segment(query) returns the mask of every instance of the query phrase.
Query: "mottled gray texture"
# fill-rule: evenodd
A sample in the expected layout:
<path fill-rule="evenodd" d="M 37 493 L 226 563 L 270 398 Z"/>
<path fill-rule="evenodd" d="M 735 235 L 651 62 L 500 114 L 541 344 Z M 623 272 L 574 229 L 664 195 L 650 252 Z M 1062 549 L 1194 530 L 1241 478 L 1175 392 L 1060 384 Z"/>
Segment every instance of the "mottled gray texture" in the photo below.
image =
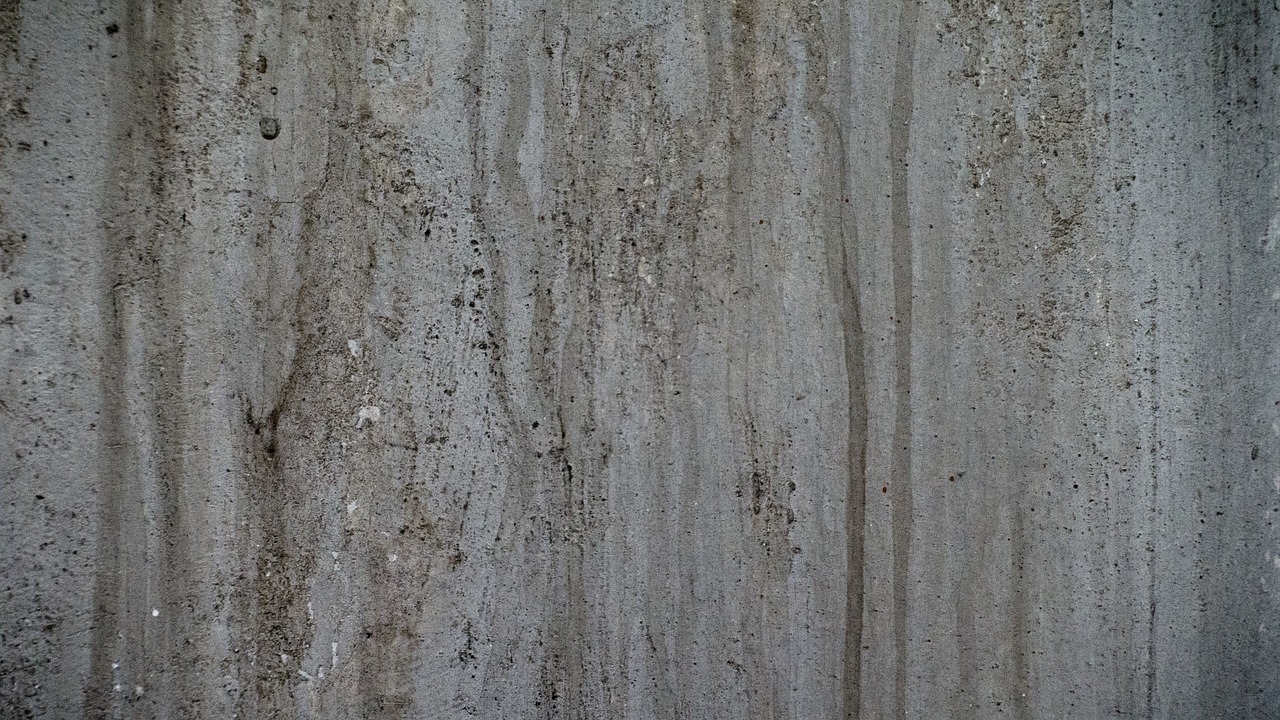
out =
<path fill-rule="evenodd" d="M 0 2 L 0 290 L 0 544 L 0 713 L 3 717 L 562 718 L 934 718 L 1280 718 L 1280 11 L 1271 0 L 907 0 L 265 2 Z"/>

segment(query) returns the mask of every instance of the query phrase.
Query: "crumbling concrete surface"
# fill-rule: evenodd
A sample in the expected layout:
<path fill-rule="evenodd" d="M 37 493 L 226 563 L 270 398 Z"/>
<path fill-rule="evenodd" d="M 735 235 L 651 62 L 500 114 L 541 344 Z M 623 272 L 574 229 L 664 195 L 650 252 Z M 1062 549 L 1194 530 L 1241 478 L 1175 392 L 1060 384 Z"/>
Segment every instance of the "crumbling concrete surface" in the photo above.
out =
<path fill-rule="evenodd" d="M 1272 0 L 299 0 L 295 2 L 0 1 L 0 546 L 0 716 L 66 718 L 1280 718 L 1280 9 Z"/>

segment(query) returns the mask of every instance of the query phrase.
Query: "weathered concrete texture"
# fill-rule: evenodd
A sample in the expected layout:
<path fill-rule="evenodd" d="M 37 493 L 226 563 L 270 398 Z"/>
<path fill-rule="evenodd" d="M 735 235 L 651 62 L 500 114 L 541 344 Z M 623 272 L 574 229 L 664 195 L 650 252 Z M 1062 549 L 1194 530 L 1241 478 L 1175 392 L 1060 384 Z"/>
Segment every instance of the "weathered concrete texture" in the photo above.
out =
<path fill-rule="evenodd" d="M 0 715 L 5 717 L 696 718 L 1280 717 L 1280 9 L 1270 0 L 894 0 L 266 2 L 8 2 L 0 3 L 0 247 L 2 251 Z"/>

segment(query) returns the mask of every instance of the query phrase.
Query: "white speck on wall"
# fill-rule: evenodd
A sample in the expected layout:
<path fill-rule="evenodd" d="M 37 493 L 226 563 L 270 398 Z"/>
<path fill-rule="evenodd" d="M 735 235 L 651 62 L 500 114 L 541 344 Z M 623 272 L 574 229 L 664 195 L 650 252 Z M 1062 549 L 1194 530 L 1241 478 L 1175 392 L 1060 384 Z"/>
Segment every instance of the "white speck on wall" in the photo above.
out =
<path fill-rule="evenodd" d="M 358 358 L 362 356 L 362 347 L 360 341 L 353 339 L 347 341 L 348 349 L 353 357 Z"/>
<path fill-rule="evenodd" d="M 652 274 L 650 270 L 649 264 L 646 258 L 642 257 L 639 260 L 638 274 L 648 285 L 653 286 L 654 282 Z"/>
<path fill-rule="evenodd" d="M 114 670 L 119 669 L 120 666 L 118 662 L 113 662 L 112 665 L 112 669 Z"/>
<path fill-rule="evenodd" d="M 357 501 L 350 501 L 346 506 L 346 510 L 349 516 L 354 513 L 358 506 Z"/>
<path fill-rule="evenodd" d="M 314 612 L 313 603 L 309 601 L 307 604 L 307 608 L 308 614 L 309 619 L 314 620 Z"/>
<path fill-rule="evenodd" d="M 313 677 L 308 673 L 302 670 L 299 670 L 298 673 L 302 678 L 308 681 L 312 681 Z"/>
<path fill-rule="evenodd" d="M 157 608 L 153 608 L 150 614 L 154 617 L 158 617 L 160 613 L 160 612 Z"/>
<path fill-rule="evenodd" d="M 388 556 L 388 558 L 389 562 L 393 563 L 397 561 L 398 559 L 398 555 L 394 553 L 393 553 Z"/>
<path fill-rule="evenodd" d="M 331 554 L 332 558 L 336 560 L 340 554 L 336 551 L 331 551 Z"/>
<path fill-rule="evenodd" d="M 331 667 L 335 669 L 338 661 L 338 642 L 331 642 Z"/>
<path fill-rule="evenodd" d="M 140 696 L 143 695 L 144 690 L 141 685 L 135 685 L 134 690 L 136 696 Z"/>
<path fill-rule="evenodd" d="M 118 692 L 122 690 L 122 686 L 118 683 L 114 685 L 114 691 Z"/>
<path fill-rule="evenodd" d="M 381 420 L 381 410 L 379 406 L 365 406 L 360 408 L 358 415 L 357 428 L 363 427 L 365 421 L 373 422 L 377 422 Z"/>
<path fill-rule="evenodd" d="M 287 653 L 282 653 L 281 652 L 280 657 L 282 663 L 287 663 L 290 657 Z"/>

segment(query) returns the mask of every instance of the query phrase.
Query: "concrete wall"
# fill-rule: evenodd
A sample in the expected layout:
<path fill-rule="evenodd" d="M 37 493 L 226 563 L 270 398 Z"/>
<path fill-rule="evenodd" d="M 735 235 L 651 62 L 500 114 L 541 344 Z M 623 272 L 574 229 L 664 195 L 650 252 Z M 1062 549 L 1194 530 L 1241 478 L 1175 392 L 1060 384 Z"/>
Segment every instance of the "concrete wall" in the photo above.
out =
<path fill-rule="evenodd" d="M 1280 9 L 1270 0 L 906 0 L 231 2 L 0 2 L 0 241 L 4 308 L 0 312 L 0 715 L 6 717 L 557 718 L 931 718 L 1280 717 Z"/>

